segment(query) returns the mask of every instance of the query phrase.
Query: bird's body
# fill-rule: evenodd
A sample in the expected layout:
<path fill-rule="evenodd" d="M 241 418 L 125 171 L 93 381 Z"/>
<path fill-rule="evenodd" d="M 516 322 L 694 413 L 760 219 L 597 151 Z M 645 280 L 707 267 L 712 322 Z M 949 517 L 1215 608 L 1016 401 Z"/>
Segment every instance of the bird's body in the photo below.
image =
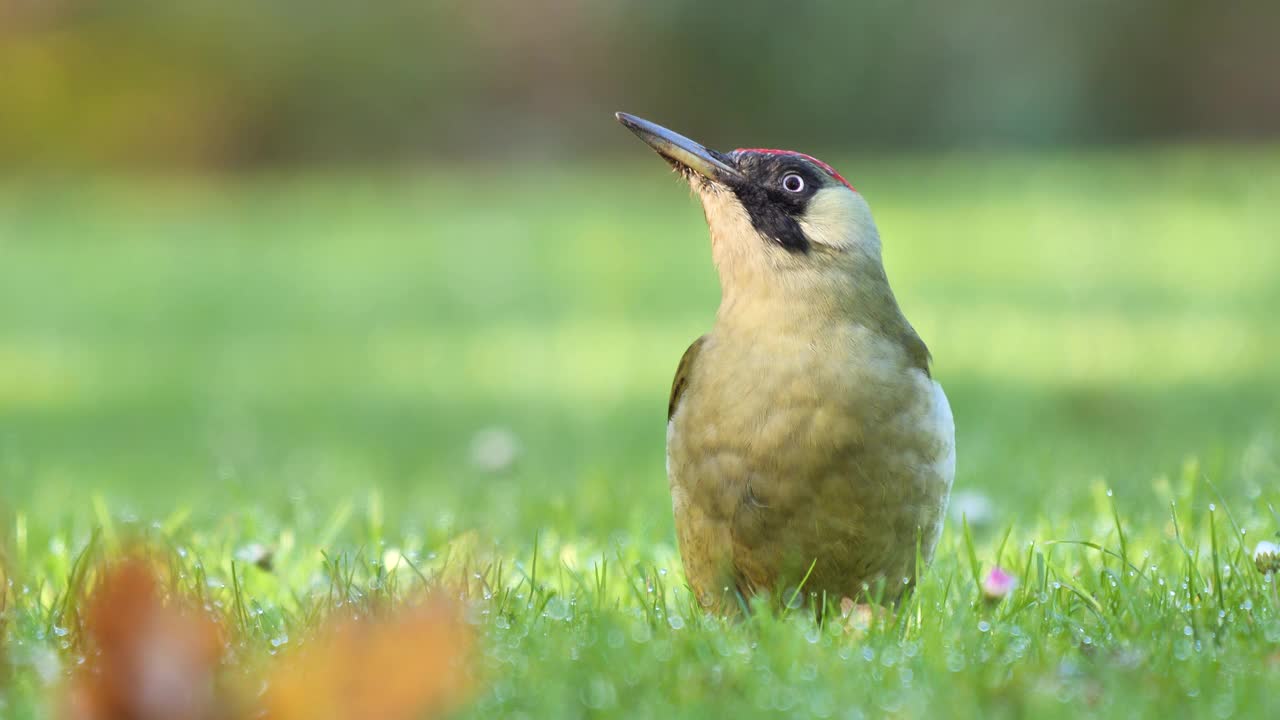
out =
<path fill-rule="evenodd" d="M 939 536 L 955 469 L 954 428 L 946 396 L 930 375 L 929 352 L 899 309 L 880 262 L 879 240 L 864 201 L 828 166 L 798 153 L 744 149 L 724 156 L 631 116 L 619 116 L 688 178 L 703 201 L 724 296 L 712 329 L 690 347 L 680 362 L 670 396 L 667 432 L 667 465 L 679 544 L 689 584 L 705 607 L 731 610 L 753 595 L 768 594 L 790 601 L 798 590 L 831 598 L 854 597 L 879 586 L 885 598 L 894 599 L 914 575 L 917 555 L 928 561 Z"/>
<path fill-rule="evenodd" d="M 668 472 L 680 547 L 689 583 L 708 606 L 770 590 L 792 594 L 794 588 L 852 598 L 884 577 L 886 595 L 894 597 L 913 572 L 917 543 L 928 561 L 939 534 L 953 467 L 950 411 L 940 386 L 908 361 L 896 342 L 858 324 L 778 328 L 764 332 L 744 332 L 728 321 L 697 342 L 677 384 L 683 384 L 668 422 Z"/>

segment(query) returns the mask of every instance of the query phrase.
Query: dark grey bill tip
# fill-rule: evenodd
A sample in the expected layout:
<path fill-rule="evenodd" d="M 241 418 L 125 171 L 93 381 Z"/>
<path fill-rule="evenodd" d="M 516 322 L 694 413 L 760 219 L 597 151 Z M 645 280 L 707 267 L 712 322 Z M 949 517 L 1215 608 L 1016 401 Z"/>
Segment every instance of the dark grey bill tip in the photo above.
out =
<path fill-rule="evenodd" d="M 695 141 L 657 124 L 628 113 L 617 112 L 615 118 L 663 157 L 712 181 L 724 183 L 741 179 L 741 174 L 726 158 Z"/>

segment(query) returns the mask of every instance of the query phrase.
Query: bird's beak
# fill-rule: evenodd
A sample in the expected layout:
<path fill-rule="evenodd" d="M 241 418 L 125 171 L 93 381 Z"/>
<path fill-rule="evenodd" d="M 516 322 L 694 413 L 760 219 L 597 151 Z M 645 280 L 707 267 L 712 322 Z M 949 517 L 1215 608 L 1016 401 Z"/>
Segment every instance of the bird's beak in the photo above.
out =
<path fill-rule="evenodd" d="M 618 120 L 668 161 L 680 167 L 686 168 L 714 182 L 725 184 L 742 179 L 742 175 L 732 163 L 731 159 L 692 140 L 656 124 L 626 113 L 618 112 L 616 116 Z"/>

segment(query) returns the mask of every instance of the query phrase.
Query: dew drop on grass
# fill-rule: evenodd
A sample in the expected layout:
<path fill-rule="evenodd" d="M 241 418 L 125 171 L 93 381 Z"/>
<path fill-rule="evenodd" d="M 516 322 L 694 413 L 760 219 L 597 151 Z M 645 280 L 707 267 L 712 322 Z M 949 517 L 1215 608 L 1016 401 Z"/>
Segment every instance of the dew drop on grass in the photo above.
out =
<path fill-rule="evenodd" d="M 674 630 L 679 630 L 683 628 L 685 624 L 684 620 L 679 614 L 670 614 L 667 619 L 669 626 Z"/>
<path fill-rule="evenodd" d="M 1192 627 L 1188 625 L 1189 626 L 1184 626 L 1183 633 L 1186 636 L 1191 636 L 1195 633 Z"/>
<path fill-rule="evenodd" d="M 270 643 L 274 648 L 278 648 L 288 643 L 289 642 L 289 638 L 287 634 L 283 634 L 276 637 L 271 638 Z"/>
<path fill-rule="evenodd" d="M 989 622 L 985 620 L 978 622 L 978 630 L 983 633 L 989 632 L 991 630 L 991 626 Z"/>
<path fill-rule="evenodd" d="M 544 615 L 550 619 L 560 621 L 568 619 L 570 615 L 568 604 L 562 597 L 555 596 L 548 601 L 545 608 Z"/>
<path fill-rule="evenodd" d="M 1173 645 L 1173 654 L 1176 659 L 1182 661 L 1186 660 L 1191 656 L 1192 646 L 1191 642 L 1188 640 L 1178 640 Z"/>

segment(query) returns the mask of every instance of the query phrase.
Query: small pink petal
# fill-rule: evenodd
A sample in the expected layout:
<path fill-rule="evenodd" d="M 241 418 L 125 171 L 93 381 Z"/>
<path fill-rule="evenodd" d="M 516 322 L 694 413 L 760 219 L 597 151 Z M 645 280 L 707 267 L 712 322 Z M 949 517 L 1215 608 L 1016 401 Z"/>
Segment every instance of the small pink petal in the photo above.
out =
<path fill-rule="evenodd" d="M 1018 581 L 1016 577 L 999 566 L 995 566 L 986 575 L 982 583 L 982 591 L 988 600 L 997 601 L 1006 597 L 1017 587 Z"/>

